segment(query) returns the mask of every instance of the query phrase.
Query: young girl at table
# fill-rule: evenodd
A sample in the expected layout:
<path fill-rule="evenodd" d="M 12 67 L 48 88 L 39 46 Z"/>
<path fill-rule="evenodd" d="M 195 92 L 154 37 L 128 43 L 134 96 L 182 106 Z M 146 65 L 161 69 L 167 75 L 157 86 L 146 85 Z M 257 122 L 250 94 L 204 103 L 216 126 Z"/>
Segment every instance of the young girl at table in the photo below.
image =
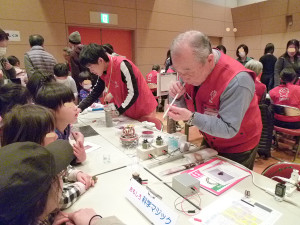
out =
<path fill-rule="evenodd" d="M 35 103 L 46 107 L 50 109 L 53 113 L 56 121 L 55 126 L 55 132 L 59 139 L 69 140 L 70 133 L 76 142 L 73 146 L 74 148 L 74 154 L 77 159 L 72 164 L 80 163 L 86 160 L 86 154 L 83 143 L 84 143 L 84 136 L 79 132 L 71 132 L 71 124 L 76 123 L 79 112 L 77 107 L 74 102 L 75 98 L 73 93 L 71 89 L 62 84 L 56 83 L 48 83 L 41 87 L 37 93 L 35 99 Z"/>
<path fill-rule="evenodd" d="M 14 107 L 11 111 L 5 115 L 3 122 L 3 130 L 2 145 L 4 146 L 16 142 L 23 142 L 28 141 L 37 143 L 43 146 L 46 146 L 57 139 L 56 133 L 54 132 L 55 126 L 53 114 L 46 108 L 42 106 L 30 104 Z M 62 197 L 60 203 L 60 208 L 63 209 L 70 207 L 79 197 L 81 195 L 92 186 L 94 186 L 94 181 L 91 176 L 71 166 L 68 166 L 67 172 L 64 177 L 64 181 Z"/>

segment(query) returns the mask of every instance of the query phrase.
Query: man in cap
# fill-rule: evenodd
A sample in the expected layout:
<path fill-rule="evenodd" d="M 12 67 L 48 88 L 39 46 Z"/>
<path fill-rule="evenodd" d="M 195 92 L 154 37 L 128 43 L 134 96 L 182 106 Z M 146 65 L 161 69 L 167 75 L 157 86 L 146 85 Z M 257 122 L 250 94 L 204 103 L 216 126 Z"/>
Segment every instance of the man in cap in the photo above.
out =
<path fill-rule="evenodd" d="M 79 94 L 81 87 L 79 80 L 79 73 L 88 70 L 80 64 L 79 59 L 79 55 L 84 45 L 81 44 L 81 36 L 79 32 L 77 31 L 73 32 L 69 35 L 69 45 L 72 50 L 72 51 L 70 54 L 71 73 L 73 78 L 75 81 L 77 88 Z"/>

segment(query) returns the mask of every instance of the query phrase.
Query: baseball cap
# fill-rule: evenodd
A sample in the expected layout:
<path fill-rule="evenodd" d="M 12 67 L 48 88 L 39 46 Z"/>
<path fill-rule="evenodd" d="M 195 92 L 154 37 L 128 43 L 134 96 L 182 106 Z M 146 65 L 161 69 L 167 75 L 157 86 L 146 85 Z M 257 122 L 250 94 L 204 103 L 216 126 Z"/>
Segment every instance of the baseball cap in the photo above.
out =
<path fill-rule="evenodd" d="M 81 42 L 81 36 L 79 32 L 77 31 L 72 32 L 69 36 L 69 42 L 73 44 L 80 44 Z"/>
<path fill-rule="evenodd" d="M 30 142 L 19 142 L 4 146 L 0 150 L 0 175 L 1 179 L 0 184 L 0 221 L 3 220 L 9 222 L 18 215 L 26 211 L 30 207 L 36 205 L 40 198 L 46 194 L 49 189 L 49 185 L 42 185 L 46 182 L 48 182 L 56 175 L 66 168 L 74 158 L 73 149 L 69 142 L 64 140 L 58 140 L 44 147 L 36 143 Z"/>

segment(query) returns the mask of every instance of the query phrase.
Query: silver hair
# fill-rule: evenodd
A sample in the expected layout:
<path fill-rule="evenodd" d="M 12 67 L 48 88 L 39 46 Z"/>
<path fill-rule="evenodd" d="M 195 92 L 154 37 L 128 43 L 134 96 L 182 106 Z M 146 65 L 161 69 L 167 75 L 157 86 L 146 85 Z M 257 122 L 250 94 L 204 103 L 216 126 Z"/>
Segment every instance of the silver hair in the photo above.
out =
<path fill-rule="evenodd" d="M 256 60 L 253 59 L 249 61 L 245 64 L 245 68 L 246 68 L 255 72 L 257 76 L 262 72 L 263 68 L 263 67 L 262 63 Z"/>
<path fill-rule="evenodd" d="M 206 35 L 199 31 L 192 30 L 180 34 L 174 39 L 172 43 L 170 48 L 171 52 L 171 55 L 178 53 L 180 53 L 182 46 L 187 45 L 192 48 L 192 50 L 196 59 L 202 63 L 205 63 L 205 60 L 212 51 L 211 44 L 209 39 Z"/>

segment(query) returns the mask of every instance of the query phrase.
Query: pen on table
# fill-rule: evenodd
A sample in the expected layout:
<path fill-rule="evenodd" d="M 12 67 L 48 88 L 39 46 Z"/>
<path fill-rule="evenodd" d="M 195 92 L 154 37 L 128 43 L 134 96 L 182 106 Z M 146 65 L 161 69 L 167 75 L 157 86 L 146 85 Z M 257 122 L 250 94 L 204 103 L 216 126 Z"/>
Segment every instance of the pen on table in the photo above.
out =
<path fill-rule="evenodd" d="M 167 175 L 182 171 L 187 170 L 185 169 L 189 169 L 196 166 L 202 162 L 198 162 L 200 163 L 190 163 L 179 166 L 169 169 L 168 169 L 159 173 L 162 175 Z"/>
<path fill-rule="evenodd" d="M 179 94 L 180 93 L 177 93 L 174 98 L 173 100 L 166 111 L 163 116 L 163 120 L 164 119 L 169 111 L 171 106 L 173 105 L 177 98 Z M 182 84 L 184 88 L 185 84 L 185 83 Z"/>
<path fill-rule="evenodd" d="M 148 186 L 146 186 L 146 189 L 150 192 L 156 197 L 159 199 L 162 199 L 162 197 L 155 192 Z"/>

